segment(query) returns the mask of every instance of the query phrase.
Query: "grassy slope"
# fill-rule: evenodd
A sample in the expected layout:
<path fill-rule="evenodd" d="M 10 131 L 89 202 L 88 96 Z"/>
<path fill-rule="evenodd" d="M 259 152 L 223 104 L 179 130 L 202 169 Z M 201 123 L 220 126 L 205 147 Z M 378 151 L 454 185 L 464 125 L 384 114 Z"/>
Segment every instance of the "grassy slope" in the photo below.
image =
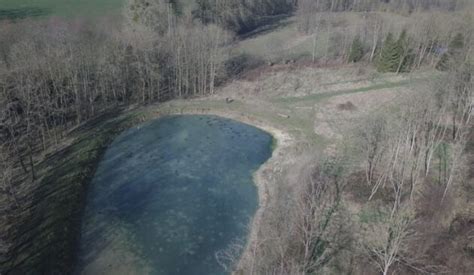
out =
<path fill-rule="evenodd" d="M 334 53 L 329 45 L 331 35 L 338 32 L 347 32 L 356 31 L 364 21 L 363 17 L 365 13 L 344 12 L 332 14 L 314 15 L 314 17 L 320 16 L 332 22 L 330 27 L 320 27 L 316 35 L 300 33 L 297 29 L 297 19 L 294 17 L 283 18 L 270 26 L 265 26 L 248 35 L 248 38 L 242 41 L 234 50 L 234 54 L 247 54 L 266 61 L 279 62 L 289 59 L 312 58 L 313 54 L 316 59 L 327 57 L 332 58 Z M 401 30 L 405 24 L 410 24 L 411 18 L 391 13 L 380 13 L 388 23 L 395 30 Z"/>

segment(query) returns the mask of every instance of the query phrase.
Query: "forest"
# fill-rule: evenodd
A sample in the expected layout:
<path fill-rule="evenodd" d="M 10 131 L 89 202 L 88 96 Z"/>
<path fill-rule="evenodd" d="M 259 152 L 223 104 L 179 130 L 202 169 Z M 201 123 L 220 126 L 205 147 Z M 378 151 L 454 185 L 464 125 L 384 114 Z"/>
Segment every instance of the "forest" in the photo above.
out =
<path fill-rule="evenodd" d="M 238 244 L 219 254 L 219 260 L 236 274 L 448 274 L 469 274 L 474 271 L 472 232 L 474 228 L 472 165 L 473 57 L 474 33 L 473 2 L 468 0 L 176 0 L 127 0 L 120 18 L 103 18 L 97 24 L 86 20 L 46 19 L 0 19 L 0 252 L 0 274 L 21 274 L 28 270 L 48 274 L 68 274 L 68 264 L 52 264 L 67 257 L 70 247 L 60 248 L 53 261 L 41 246 L 31 249 L 24 244 L 45 236 L 26 235 L 33 206 L 44 182 L 38 166 L 63 145 L 72 131 L 116 111 L 164 103 L 175 99 L 190 100 L 219 94 L 221 88 L 260 68 L 292 63 L 325 66 L 346 66 L 369 67 L 381 75 L 408 76 L 428 73 L 430 78 L 395 106 L 373 112 L 358 120 L 343 139 L 337 141 L 337 150 L 322 157 L 311 151 L 294 167 L 276 181 L 284 182 L 273 195 L 249 244 Z M 241 52 L 235 49 L 243 40 L 264 34 L 288 18 L 294 22 L 295 32 L 308 38 L 310 51 L 274 60 Z M 378 202 L 377 225 L 365 226 L 352 221 L 346 191 L 361 185 L 366 192 L 364 203 Z M 452 239 L 458 227 L 468 229 L 469 241 L 433 250 L 434 237 L 442 226 L 430 220 L 443 220 L 449 225 Z M 456 207 L 467 207 L 466 213 L 457 216 Z M 26 261 L 18 255 L 26 255 L 35 255 L 34 261 Z M 271 53 L 276 45 L 268 44 L 263 51 Z M 459 261 L 445 260 L 451 252 Z M 433 209 L 448 216 L 440 219 Z M 359 228 L 355 235 L 350 228 Z M 462 192 L 466 197 L 456 198 Z"/>

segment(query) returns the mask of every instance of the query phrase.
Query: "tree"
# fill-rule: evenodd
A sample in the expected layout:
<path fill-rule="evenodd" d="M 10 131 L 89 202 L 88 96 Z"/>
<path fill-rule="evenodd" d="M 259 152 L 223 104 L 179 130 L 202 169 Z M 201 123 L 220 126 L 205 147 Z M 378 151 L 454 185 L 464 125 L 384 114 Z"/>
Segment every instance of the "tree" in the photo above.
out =
<path fill-rule="evenodd" d="M 378 46 L 380 43 L 380 38 L 383 26 L 383 19 L 376 15 L 376 14 L 374 15 L 369 15 L 367 19 L 367 22 L 369 26 L 370 32 L 372 33 L 372 37 L 370 54 L 370 58 L 369 59 L 371 63 L 374 59 Z"/>
<path fill-rule="evenodd" d="M 358 127 L 356 135 L 359 141 L 357 148 L 361 151 L 366 162 L 366 178 L 369 185 L 373 184 L 374 175 L 376 172 L 385 152 L 385 144 L 387 140 L 387 120 L 381 115 L 372 115 Z"/>
<path fill-rule="evenodd" d="M 447 117 L 451 117 L 451 140 L 449 144 L 449 150 L 443 152 L 444 170 L 444 177 L 440 179 L 441 183 L 445 185 L 445 190 L 443 198 L 454 183 L 456 177 L 460 175 L 460 164 L 462 160 L 462 155 L 469 140 L 469 133 L 472 127 L 472 120 L 474 96 L 474 90 L 473 65 L 466 61 L 455 68 L 451 68 L 438 84 L 438 103 L 447 109 Z"/>
<path fill-rule="evenodd" d="M 407 251 L 407 241 L 412 233 L 410 227 L 413 222 L 413 211 L 407 206 L 388 217 L 383 223 L 373 227 L 369 231 L 370 236 L 368 241 L 362 245 L 366 250 L 368 256 L 383 275 L 393 274 L 393 267 L 396 262 L 404 263 L 412 261 L 406 259 Z"/>
<path fill-rule="evenodd" d="M 351 62 L 357 62 L 361 60 L 364 54 L 364 46 L 360 39 L 360 37 L 358 34 L 354 39 L 351 46 L 350 51 L 348 58 L 348 61 Z"/>
<path fill-rule="evenodd" d="M 455 36 L 451 41 L 446 52 L 441 56 L 441 58 L 436 67 L 438 70 L 445 71 L 449 69 L 451 67 L 458 65 L 462 62 L 463 57 L 464 41 L 464 37 L 462 33 L 459 33 L 455 35 Z"/>
<path fill-rule="evenodd" d="M 160 0 L 151 1 L 141 0 L 128 0 L 125 10 L 125 16 L 131 24 L 136 23 L 142 26 L 144 26 L 158 33 L 163 34 L 167 33 L 170 34 L 175 24 L 175 14 L 180 12 L 179 5 L 176 1 Z"/>
<path fill-rule="evenodd" d="M 295 219 L 296 231 L 293 240 L 300 243 L 301 249 L 300 254 L 295 254 L 295 262 L 299 263 L 300 271 L 304 274 L 314 274 L 321 270 L 342 248 L 348 241 L 346 233 L 344 229 L 348 224 L 341 214 L 341 198 L 346 179 L 343 175 L 343 170 L 340 163 L 332 161 L 322 162 L 319 167 L 310 167 L 309 173 L 303 173 L 304 177 L 308 177 L 302 182 L 302 188 L 297 195 L 297 210 L 295 214 L 296 220 Z"/>
<path fill-rule="evenodd" d="M 257 233 L 252 237 L 245 253 L 239 263 L 236 274 L 318 274 L 344 249 L 350 245 L 351 237 L 350 232 L 351 224 L 342 202 L 343 191 L 347 181 L 347 172 L 344 163 L 345 158 L 341 156 L 326 160 L 302 159 L 298 165 L 293 176 L 285 176 L 280 179 L 292 181 L 286 184 L 278 184 L 279 188 L 275 192 L 276 199 L 271 201 L 266 207 L 257 229 Z"/>
<path fill-rule="evenodd" d="M 271 1 L 265 0 L 242 0 L 238 1 L 206 0 L 197 0 L 196 5 L 197 6 L 193 13 L 195 17 L 200 19 L 204 24 L 213 23 L 225 29 L 241 34 L 249 32 L 266 23 L 269 17 L 272 16 L 290 13 L 294 6 L 293 0 L 275 0 Z"/>
<path fill-rule="evenodd" d="M 404 72 L 408 72 L 410 69 L 413 63 L 414 59 L 414 55 L 411 47 L 410 46 L 410 40 L 407 34 L 407 31 L 404 29 L 400 35 L 400 36 L 397 42 L 399 51 L 400 52 L 399 63 L 396 71 L 397 73 Z"/>
<path fill-rule="evenodd" d="M 379 72 L 405 72 L 409 70 L 413 62 L 413 56 L 406 30 L 403 30 L 400 35 L 398 40 L 395 41 L 392 33 L 388 33 L 383 45 L 380 55 L 377 61 L 377 68 Z"/>
<path fill-rule="evenodd" d="M 384 42 L 379 56 L 376 62 L 377 70 L 380 72 L 395 72 L 397 69 L 399 64 L 400 52 L 398 45 L 398 43 L 394 40 L 392 32 L 388 33 Z"/>

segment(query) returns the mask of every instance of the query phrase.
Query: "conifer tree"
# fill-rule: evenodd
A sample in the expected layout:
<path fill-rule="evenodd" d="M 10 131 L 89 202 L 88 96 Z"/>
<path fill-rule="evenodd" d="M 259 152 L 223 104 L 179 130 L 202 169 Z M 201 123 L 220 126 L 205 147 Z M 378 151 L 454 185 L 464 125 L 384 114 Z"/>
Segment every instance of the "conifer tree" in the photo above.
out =
<path fill-rule="evenodd" d="M 409 70 L 411 65 L 413 61 L 413 54 L 412 50 L 409 45 L 408 35 L 404 29 L 397 40 L 395 40 L 392 33 L 388 33 L 383 45 L 379 56 L 376 62 L 376 67 L 379 72 L 405 72 Z"/>
<path fill-rule="evenodd" d="M 351 46 L 350 52 L 348 57 L 348 61 L 351 62 L 357 62 L 361 60 L 364 54 L 364 48 L 359 36 L 357 35 L 354 39 Z"/>
<path fill-rule="evenodd" d="M 463 51 L 464 47 L 464 37 L 462 33 L 458 33 L 452 40 L 449 45 L 447 51 L 442 56 L 436 67 L 439 70 L 443 71 L 447 70 L 450 66 L 452 66 L 461 61 Z"/>
<path fill-rule="evenodd" d="M 392 33 L 388 33 L 388 34 L 384 42 L 379 56 L 376 62 L 376 67 L 379 72 L 396 72 L 399 65 L 401 51 L 399 45 L 398 41 L 395 41 Z"/>
<path fill-rule="evenodd" d="M 399 37 L 398 41 L 397 42 L 397 48 L 399 52 L 399 64 L 396 71 L 397 73 L 410 71 L 409 70 L 410 68 L 413 63 L 414 59 L 414 55 L 412 49 L 410 48 L 409 41 L 406 30 L 403 30 Z"/>

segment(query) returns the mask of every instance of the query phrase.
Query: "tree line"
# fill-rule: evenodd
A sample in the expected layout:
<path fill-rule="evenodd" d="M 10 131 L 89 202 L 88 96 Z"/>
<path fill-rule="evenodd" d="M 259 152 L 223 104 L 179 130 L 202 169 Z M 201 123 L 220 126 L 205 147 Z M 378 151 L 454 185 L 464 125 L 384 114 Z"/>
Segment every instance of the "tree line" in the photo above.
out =
<path fill-rule="evenodd" d="M 288 14 L 293 10 L 297 1 L 291 0 L 275 0 L 271 1 L 265 0 L 240 0 L 236 1 L 226 0 L 197 0 L 198 7 L 194 12 L 195 16 L 201 19 L 205 23 L 214 23 L 226 29 L 233 31 L 238 34 L 246 33 L 253 30 L 268 21 L 273 16 Z"/>
<path fill-rule="evenodd" d="M 433 265 L 421 255 L 414 254 L 409 248 L 408 243 L 418 241 L 412 237 L 416 234 L 416 225 L 418 221 L 419 203 L 427 192 L 435 186 L 440 186 L 444 190 L 438 201 L 431 202 L 435 204 L 442 204 L 446 197 L 457 183 L 457 189 L 466 176 L 466 169 L 462 164 L 464 160 L 462 156 L 472 127 L 472 121 L 474 92 L 473 65 L 468 61 L 462 61 L 444 69 L 448 72 L 427 88 L 423 89 L 403 100 L 400 109 L 392 116 L 385 113 L 380 113 L 365 120 L 357 132 L 359 139 L 358 147 L 365 159 L 364 165 L 367 183 L 372 189 L 369 201 L 379 192 L 389 193 L 391 200 L 386 210 L 387 215 L 386 226 L 380 231 L 381 237 L 364 244 L 368 254 L 383 274 L 390 274 L 397 264 L 405 265 L 420 272 L 439 272 L 443 267 Z"/>
<path fill-rule="evenodd" d="M 434 10 L 455 11 L 465 8 L 469 3 L 469 1 L 463 0 L 298 0 L 298 6 L 311 7 L 319 11 L 341 12 L 344 11 L 385 11 L 401 13 L 410 13 L 418 11 Z"/>
<path fill-rule="evenodd" d="M 347 62 L 357 62 L 361 61 L 373 63 L 380 72 L 408 72 L 426 66 L 442 70 L 443 64 L 450 60 L 450 62 L 462 62 L 470 51 L 471 45 L 467 42 L 472 40 L 473 33 L 472 26 L 473 18 L 468 9 L 453 12 L 427 11 L 417 11 L 407 15 L 398 15 L 391 13 L 386 13 L 376 9 L 361 13 L 341 12 L 333 12 L 324 5 L 324 1 L 300 1 L 296 14 L 298 30 L 313 37 L 312 61 L 319 59 L 324 60 L 337 59 Z"/>

